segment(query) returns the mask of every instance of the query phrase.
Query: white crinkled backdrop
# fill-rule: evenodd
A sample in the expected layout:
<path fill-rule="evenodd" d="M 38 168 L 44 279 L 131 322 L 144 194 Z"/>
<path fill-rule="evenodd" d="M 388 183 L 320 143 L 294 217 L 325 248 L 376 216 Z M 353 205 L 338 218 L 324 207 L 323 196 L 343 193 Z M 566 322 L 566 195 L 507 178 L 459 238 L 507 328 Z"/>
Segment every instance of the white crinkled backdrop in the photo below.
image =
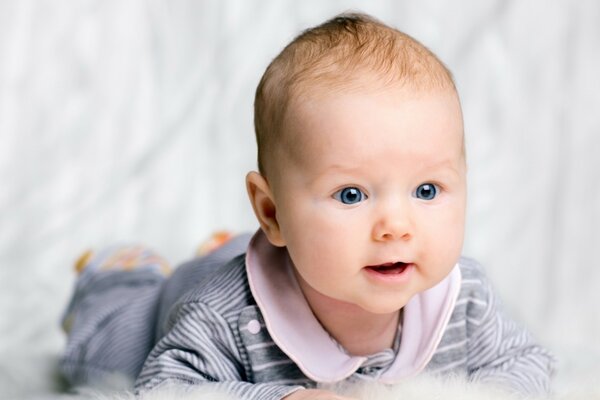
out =
<path fill-rule="evenodd" d="M 483 262 L 510 311 L 559 357 L 558 391 L 578 379 L 600 377 L 600 233 L 600 3 L 592 0 L 454 0 L 303 1 L 285 0 L 94 0 L 66 1 L 0 0 L 0 398 L 47 397 L 61 388 L 54 366 L 64 340 L 57 323 L 73 283 L 72 263 L 82 250 L 119 241 L 147 243 L 176 263 L 190 257 L 198 244 L 216 229 L 247 231 L 257 227 L 246 197 L 243 175 L 255 166 L 252 108 L 254 90 L 267 63 L 300 30 L 348 9 L 362 9 L 412 35 L 436 52 L 454 73 L 464 106 L 469 168 L 469 208 L 465 253 Z"/>

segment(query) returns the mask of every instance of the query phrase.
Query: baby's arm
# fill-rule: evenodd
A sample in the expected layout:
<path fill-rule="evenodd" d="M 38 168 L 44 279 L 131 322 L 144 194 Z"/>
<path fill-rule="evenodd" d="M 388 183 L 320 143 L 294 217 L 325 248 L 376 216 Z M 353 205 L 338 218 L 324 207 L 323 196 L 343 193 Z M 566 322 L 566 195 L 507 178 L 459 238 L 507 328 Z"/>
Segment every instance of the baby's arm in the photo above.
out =
<path fill-rule="evenodd" d="M 291 386 L 263 383 L 255 384 L 246 382 L 246 373 L 235 343 L 235 338 L 226 321 L 218 314 L 202 303 L 194 302 L 179 305 L 174 315 L 174 322 L 167 335 L 160 340 L 150 354 L 136 382 L 136 390 L 143 391 L 154 389 L 172 384 L 181 385 L 211 385 L 215 390 L 224 391 L 245 399 L 278 400 L 295 391 L 305 391 L 301 386 Z"/>
<path fill-rule="evenodd" d="M 553 371 L 554 359 L 545 349 L 536 343 L 528 332 L 514 321 L 506 316 L 499 305 L 499 301 L 479 266 L 476 266 L 475 275 L 471 277 L 481 282 L 473 293 L 473 298 L 467 311 L 468 321 L 468 370 L 470 378 L 477 381 L 493 383 L 512 388 L 519 393 L 536 395 L 547 394 L 550 390 L 550 382 Z"/>

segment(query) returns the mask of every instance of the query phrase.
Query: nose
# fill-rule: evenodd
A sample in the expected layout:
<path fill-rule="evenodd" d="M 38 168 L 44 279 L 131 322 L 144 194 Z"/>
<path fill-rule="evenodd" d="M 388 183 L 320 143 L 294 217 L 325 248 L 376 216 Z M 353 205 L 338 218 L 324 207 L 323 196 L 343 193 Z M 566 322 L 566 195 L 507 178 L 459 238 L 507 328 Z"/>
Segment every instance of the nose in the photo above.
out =
<path fill-rule="evenodd" d="M 413 237 L 414 231 L 413 216 L 408 204 L 397 203 L 382 208 L 379 211 L 372 229 L 372 236 L 375 241 L 409 240 Z"/>

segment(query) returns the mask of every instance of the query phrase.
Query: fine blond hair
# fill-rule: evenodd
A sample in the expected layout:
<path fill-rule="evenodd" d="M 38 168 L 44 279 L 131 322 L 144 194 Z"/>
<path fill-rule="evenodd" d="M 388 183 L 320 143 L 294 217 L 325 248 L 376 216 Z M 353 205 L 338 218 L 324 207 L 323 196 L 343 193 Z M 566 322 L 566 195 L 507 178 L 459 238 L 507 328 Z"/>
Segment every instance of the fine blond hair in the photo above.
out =
<path fill-rule="evenodd" d="M 451 73 L 433 53 L 412 37 L 379 21 L 368 15 L 360 13 L 344 13 L 303 32 L 290 42 L 268 66 L 256 90 L 254 109 L 254 121 L 258 152 L 258 167 L 261 174 L 265 177 L 276 149 L 284 136 L 283 127 L 284 118 L 294 99 L 308 95 L 311 90 L 341 90 L 354 87 L 360 78 L 375 76 L 377 84 L 384 86 L 398 84 L 417 90 L 449 89 L 456 91 Z"/>

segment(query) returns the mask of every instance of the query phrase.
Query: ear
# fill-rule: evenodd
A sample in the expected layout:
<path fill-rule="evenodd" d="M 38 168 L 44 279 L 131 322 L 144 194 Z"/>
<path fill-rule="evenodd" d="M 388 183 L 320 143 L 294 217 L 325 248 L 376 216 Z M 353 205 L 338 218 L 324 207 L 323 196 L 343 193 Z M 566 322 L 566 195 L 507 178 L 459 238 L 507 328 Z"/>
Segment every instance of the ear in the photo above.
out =
<path fill-rule="evenodd" d="M 278 221 L 277 222 L 276 205 L 271 190 L 267 181 L 262 175 L 254 171 L 247 173 L 246 180 L 246 185 L 249 197 L 255 214 L 263 231 L 272 245 L 280 247 L 286 246 L 283 239 Z"/>

